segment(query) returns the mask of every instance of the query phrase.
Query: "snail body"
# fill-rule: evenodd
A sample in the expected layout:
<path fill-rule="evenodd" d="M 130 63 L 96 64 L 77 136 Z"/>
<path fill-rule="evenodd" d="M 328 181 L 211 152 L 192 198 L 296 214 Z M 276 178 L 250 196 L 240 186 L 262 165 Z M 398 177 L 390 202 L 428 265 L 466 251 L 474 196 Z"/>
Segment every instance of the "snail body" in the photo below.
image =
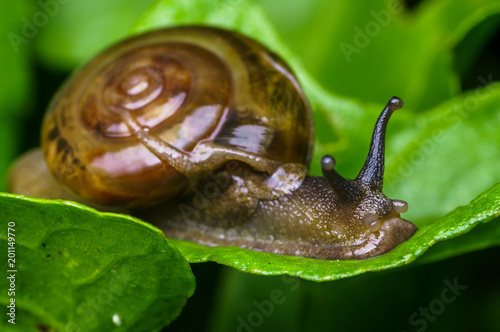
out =
<path fill-rule="evenodd" d="M 232 245 L 275 253 L 326 259 L 364 259 L 385 253 L 411 237 L 417 228 L 399 216 L 408 209 L 406 202 L 388 199 L 382 192 L 385 131 L 390 115 L 402 106 L 402 100 L 392 97 L 377 121 L 368 157 L 356 180 L 343 179 L 334 169 L 335 161 L 330 155 L 322 158 L 323 177 L 306 176 L 312 152 L 313 134 L 312 117 L 307 100 L 291 70 L 279 57 L 258 43 L 235 32 L 210 27 L 178 27 L 150 32 L 124 41 L 103 52 L 74 74 L 57 93 L 50 105 L 42 129 L 42 149 L 21 160 L 13 167 L 9 183 L 11 192 L 49 198 L 62 198 L 89 201 L 102 205 L 119 205 L 126 211 L 161 228 L 167 236 L 190 240 L 209 245 Z M 23 176 L 32 165 L 39 165 L 28 182 Z"/>

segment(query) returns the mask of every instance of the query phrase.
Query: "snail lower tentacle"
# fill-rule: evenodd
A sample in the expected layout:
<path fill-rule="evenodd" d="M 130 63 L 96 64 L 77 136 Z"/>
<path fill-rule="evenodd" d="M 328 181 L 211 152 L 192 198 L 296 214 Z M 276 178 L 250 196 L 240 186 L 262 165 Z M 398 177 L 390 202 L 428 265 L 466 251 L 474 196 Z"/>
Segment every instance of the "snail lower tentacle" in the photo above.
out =
<path fill-rule="evenodd" d="M 406 202 L 387 198 L 382 192 L 386 127 L 392 113 L 404 105 L 400 98 L 391 98 L 376 123 L 367 159 L 356 180 L 344 179 L 335 169 L 336 160 L 328 154 L 321 161 L 323 177 L 306 176 L 311 157 L 314 137 L 311 111 L 307 100 L 291 70 L 281 58 L 257 42 L 235 32 L 209 27 L 188 26 L 153 31 L 127 39 L 103 52 L 72 75 L 50 102 L 42 127 L 41 151 L 31 153 L 14 165 L 9 180 L 10 190 L 17 193 L 49 198 L 62 198 L 84 202 L 103 210 L 112 209 L 133 214 L 161 228 L 167 236 L 194 241 L 208 245 L 232 245 L 275 253 L 325 259 L 363 259 L 383 254 L 411 237 L 417 227 L 399 216 L 408 209 Z M 31 166 L 37 171 L 26 175 Z"/>

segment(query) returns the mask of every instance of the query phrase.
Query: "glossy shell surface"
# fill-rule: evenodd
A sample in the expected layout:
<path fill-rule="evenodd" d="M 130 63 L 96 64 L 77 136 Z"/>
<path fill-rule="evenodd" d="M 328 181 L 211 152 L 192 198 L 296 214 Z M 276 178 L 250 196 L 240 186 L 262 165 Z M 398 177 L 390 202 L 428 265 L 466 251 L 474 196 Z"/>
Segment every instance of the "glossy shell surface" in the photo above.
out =
<path fill-rule="evenodd" d="M 214 145 L 280 162 L 309 164 L 313 141 L 312 120 L 308 104 L 294 76 L 286 64 L 276 55 L 260 44 L 237 33 L 215 28 L 201 27 L 177 27 L 150 32 L 130 38 L 106 50 L 73 74 L 52 100 L 43 123 L 42 134 L 42 151 L 51 171 L 66 187 L 84 198 L 103 204 L 119 204 L 131 206 L 151 205 L 167 199 L 185 190 L 188 181 L 179 169 L 175 169 L 157 153 L 136 138 L 137 127 L 188 155 L 200 143 L 211 141 Z"/>

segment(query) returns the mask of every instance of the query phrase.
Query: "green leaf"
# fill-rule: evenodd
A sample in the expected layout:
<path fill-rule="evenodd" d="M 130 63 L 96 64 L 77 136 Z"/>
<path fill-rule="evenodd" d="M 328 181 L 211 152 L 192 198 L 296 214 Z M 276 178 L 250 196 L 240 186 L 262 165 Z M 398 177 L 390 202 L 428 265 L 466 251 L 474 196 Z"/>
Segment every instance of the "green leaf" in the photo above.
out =
<path fill-rule="evenodd" d="M 183 255 L 192 263 L 211 261 L 233 267 L 244 272 L 267 275 L 275 275 L 286 274 L 314 281 L 323 281 L 334 280 L 353 276 L 370 271 L 379 271 L 404 265 L 413 261 L 435 243 L 453 238 L 468 232 L 480 223 L 486 223 L 500 215 L 500 182 L 472 201 L 468 206 L 458 208 L 446 216 L 422 228 L 410 239 L 391 251 L 381 256 L 361 261 L 340 261 L 320 260 L 288 256 L 283 256 L 233 247 L 207 247 L 191 242 L 179 240 L 172 240 L 180 250 Z M 496 223 L 497 233 L 500 228 L 500 223 Z"/>
<path fill-rule="evenodd" d="M 420 227 L 429 221 L 447 213 L 456 207 L 465 204 L 494 183 L 500 182 L 500 169 L 497 164 L 500 159 L 500 136 L 497 131 L 500 126 L 500 84 L 491 84 L 454 98 L 422 115 L 397 114 L 390 126 L 400 127 L 400 131 L 388 137 L 389 148 L 386 166 L 384 191 L 390 197 L 399 198 L 409 201 L 409 211 L 405 214 L 405 218 L 416 221 Z"/>
<path fill-rule="evenodd" d="M 179 251 L 164 238 L 162 232 L 148 224 L 128 216 L 104 213 L 70 202 L 42 200 L 7 194 L 0 194 L 0 244 L 5 254 L 2 263 L 2 271 L 15 270 L 16 326 L 8 324 L 4 316 L 0 323 L 3 331 L 7 326 L 14 331 L 66 330 L 107 331 L 148 331 L 157 330 L 170 322 L 179 314 L 187 299 L 194 292 L 195 282 L 190 267 Z M 3 276 L 0 280 L 0 303 L 4 309 L 13 296 L 8 296 L 9 280 Z M 7 266 L 8 229 L 14 241 L 15 251 L 15 266 Z"/>
<path fill-rule="evenodd" d="M 500 246 L 500 218 L 498 217 L 489 222 L 473 229 L 469 232 L 460 236 L 447 241 L 437 243 L 430 248 L 422 258 L 414 263 L 423 264 L 439 261 L 448 258 L 471 252 L 478 251 L 493 247 Z"/>

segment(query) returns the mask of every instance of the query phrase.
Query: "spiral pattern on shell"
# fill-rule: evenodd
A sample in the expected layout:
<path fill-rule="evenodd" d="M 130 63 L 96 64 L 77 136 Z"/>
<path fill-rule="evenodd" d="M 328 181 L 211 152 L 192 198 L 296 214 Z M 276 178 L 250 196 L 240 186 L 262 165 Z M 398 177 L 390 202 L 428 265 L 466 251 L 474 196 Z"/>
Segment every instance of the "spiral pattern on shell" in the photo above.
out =
<path fill-rule="evenodd" d="M 58 92 L 49 106 L 42 129 L 42 148 L 49 167 L 54 175 L 72 191 L 87 199 L 103 204 L 119 204 L 133 206 L 151 205 L 172 197 L 185 189 L 188 180 L 176 169 L 137 139 L 137 127 L 189 155 L 200 142 L 207 142 L 286 163 L 309 163 L 312 143 L 312 120 L 307 102 L 295 78 L 285 63 L 276 55 L 258 43 L 237 33 L 210 27 L 179 27 L 154 31 L 130 38 L 101 53 L 73 75 Z"/>

